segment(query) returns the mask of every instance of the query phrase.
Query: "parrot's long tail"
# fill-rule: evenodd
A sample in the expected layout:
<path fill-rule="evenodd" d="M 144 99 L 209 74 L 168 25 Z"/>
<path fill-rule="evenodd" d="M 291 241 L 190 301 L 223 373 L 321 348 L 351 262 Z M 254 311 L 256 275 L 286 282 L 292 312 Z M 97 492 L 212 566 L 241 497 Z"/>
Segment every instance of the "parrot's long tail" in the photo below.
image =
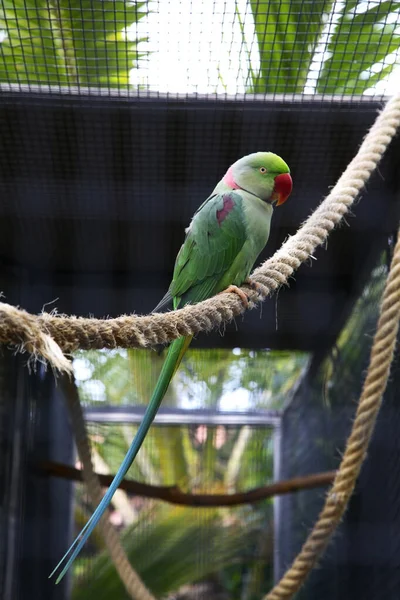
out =
<path fill-rule="evenodd" d="M 65 563 L 55 583 L 59 583 L 66 573 L 81 550 L 110 503 L 115 492 L 122 481 L 136 456 L 154 419 L 171 380 L 191 342 L 193 336 L 178 338 L 171 344 L 154 391 L 139 428 L 122 463 L 109 488 L 90 519 L 70 547 L 64 556 L 55 568 L 49 577 L 52 577 L 62 566 Z"/>

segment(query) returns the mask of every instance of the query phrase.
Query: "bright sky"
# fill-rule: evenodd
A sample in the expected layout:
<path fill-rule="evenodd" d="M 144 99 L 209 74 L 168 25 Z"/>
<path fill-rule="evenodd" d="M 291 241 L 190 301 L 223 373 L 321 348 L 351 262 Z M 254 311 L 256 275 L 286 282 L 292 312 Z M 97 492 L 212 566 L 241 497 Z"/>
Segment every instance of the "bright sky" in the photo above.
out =
<path fill-rule="evenodd" d="M 241 31 L 238 19 L 235 15 L 235 0 L 156 0 L 149 3 L 149 16 L 139 23 L 138 29 L 139 37 L 149 37 L 149 42 L 140 47 L 150 52 L 145 69 L 133 72 L 132 83 L 144 85 L 154 91 L 176 93 L 244 93 L 247 73 L 246 61 L 248 52 L 243 48 Z M 249 40 L 253 38 L 253 21 L 246 14 L 244 30 Z M 249 49 L 255 68 L 259 65 L 258 51 Z M 246 9 L 246 0 L 239 0 L 238 4 L 244 16 Z"/>
<path fill-rule="evenodd" d="M 149 51 L 149 55 L 141 69 L 132 71 L 132 85 L 142 85 L 147 89 L 164 93 L 244 94 L 247 86 L 248 66 L 250 61 L 254 71 L 257 72 L 260 62 L 254 31 L 254 22 L 246 0 L 152 0 L 149 5 L 149 15 L 139 22 L 137 32 L 135 26 L 134 37 L 148 37 L 150 42 L 141 44 L 141 49 Z M 338 15 L 343 7 L 343 0 L 337 0 L 327 25 L 317 48 L 305 92 L 315 93 L 315 81 L 322 64 L 327 55 L 325 50 Z M 366 94 L 392 94 L 397 89 L 400 76 L 400 67 L 396 67 L 391 76 L 372 89 L 366 91 Z M 361 13 L 378 2 L 360 2 L 356 12 Z M 388 22 L 399 22 L 399 14 L 390 16 Z M 383 64 L 377 63 L 374 68 L 375 72 L 381 70 Z M 393 53 L 389 60 L 396 62 L 398 53 Z M 243 43 L 243 39 L 248 40 L 247 44 Z"/>

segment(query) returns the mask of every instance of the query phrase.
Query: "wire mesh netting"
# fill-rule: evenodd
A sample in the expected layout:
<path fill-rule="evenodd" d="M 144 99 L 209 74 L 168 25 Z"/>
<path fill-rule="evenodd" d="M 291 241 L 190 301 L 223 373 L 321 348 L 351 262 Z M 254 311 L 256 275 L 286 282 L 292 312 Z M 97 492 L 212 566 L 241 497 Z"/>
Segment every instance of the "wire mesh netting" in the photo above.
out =
<path fill-rule="evenodd" d="M 192 215 L 235 159 L 263 148 L 276 152 L 289 164 L 295 185 L 296 201 L 276 212 L 268 246 L 260 260 L 273 253 L 288 235 L 292 235 L 344 170 L 373 121 L 382 95 L 391 91 L 396 80 L 399 6 L 392 2 L 175 2 L 2 2 L 0 9 L 0 133 L 0 258 L 11 281 L 25 276 L 30 288 L 23 305 L 34 313 L 56 298 L 59 312 L 99 316 L 151 311 L 169 286 L 173 263 Z M 395 151 L 369 185 L 369 203 L 356 207 L 352 233 L 343 230 L 311 272 L 302 275 L 308 280 L 295 299 L 295 310 L 288 294 L 280 294 L 278 328 L 273 303 L 265 305 L 262 328 L 256 316 L 249 315 L 240 334 L 228 327 L 226 337 L 200 338 L 198 344 L 295 349 L 313 350 L 318 345 L 332 343 L 338 331 L 330 325 L 335 307 L 354 293 L 353 277 L 358 277 L 360 260 L 373 254 L 391 228 L 397 181 Z M 321 280 L 317 310 L 308 300 Z M 7 299 L 12 303 L 22 302 L 8 285 Z M 360 235 L 353 253 L 356 227 Z M 371 94 L 359 103 L 361 93 Z M 354 262 L 345 258 L 354 253 Z"/>
<path fill-rule="evenodd" d="M 191 216 L 234 160 L 255 150 L 269 149 L 283 156 L 290 166 L 296 189 L 289 205 L 276 210 L 265 258 L 296 230 L 344 170 L 373 121 L 382 98 L 397 89 L 399 76 L 400 3 L 391 1 L 241 0 L 163 1 L 3 0 L 0 4 L 0 285 L 8 300 L 36 313 L 50 301 L 62 312 L 100 316 L 152 310 L 167 289 L 175 258 Z M 177 485 L 190 492 L 232 493 L 267 484 L 276 476 L 287 478 L 336 467 L 350 425 L 363 376 L 385 271 L 383 266 L 372 270 L 398 223 L 398 142 L 369 184 L 364 201 L 355 207 L 351 227 L 336 231 L 311 268 L 302 268 L 289 289 L 225 330 L 194 342 L 212 349 L 190 351 L 167 395 L 157 421 L 128 476 L 153 485 Z M 92 512 L 83 488 L 47 475 L 42 460 L 72 464 L 72 437 L 58 387 L 40 371 L 31 377 L 7 355 L 0 358 L 0 441 L 5 450 L 0 465 L 7 492 L 0 496 L 1 520 L 8 532 L 0 542 L 0 584 L 13 600 L 35 597 L 54 600 L 91 597 L 124 598 L 126 594 L 97 532 L 74 567 L 71 590 L 67 581 L 56 587 L 46 579 L 72 538 L 72 506 L 77 530 Z M 272 570 L 281 573 L 299 548 L 323 501 L 323 491 L 308 491 L 279 500 L 274 513 L 272 500 L 236 508 L 204 509 L 172 506 L 122 490 L 115 495 L 110 519 L 119 530 L 131 561 L 157 596 L 258 599 L 272 584 Z M 108 353 L 83 352 L 75 357 L 75 373 L 92 444 L 95 469 L 100 473 L 115 473 L 143 414 L 163 359 L 155 353 L 116 350 Z M 386 529 L 378 540 L 383 559 L 359 550 L 372 527 L 362 528 L 367 506 L 383 519 L 385 510 L 397 522 L 397 476 L 384 488 L 393 502 L 384 508 L 366 486 L 360 487 L 349 512 L 360 528 L 356 536 L 348 520 L 304 594 L 309 598 L 373 598 L 379 582 L 379 564 L 396 563 L 397 543 Z M 370 564 L 378 565 L 371 588 L 356 587 Z M 395 600 L 397 580 L 389 568 L 385 588 Z M 369 461 L 365 477 L 375 481 L 380 466 Z M 277 453 L 276 434 L 282 411 L 281 446 Z M 393 449 L 386 456 L 394 473 Z M 390 402 L 395 403 L 396 372 Z M 396 419 L 389 422 L 396 438 Z"/>
<path fill-rule="evenodd" d="M 399 4 L 393 1 L 299 0 L 272 2 L 265 0 L 205 0 L 201 2 L 171 1 L 126 2 L 120 1 L 63 0 L 59 2 L 3 0 L 0 11 L 0 83 L 25 89 L 43 86 L 73 90 L 100 89 L 104 92 L 134 95 L 143 92 L 178 94 L 262 94 L 385 95 L 395 88 L 399 41 Z"/>

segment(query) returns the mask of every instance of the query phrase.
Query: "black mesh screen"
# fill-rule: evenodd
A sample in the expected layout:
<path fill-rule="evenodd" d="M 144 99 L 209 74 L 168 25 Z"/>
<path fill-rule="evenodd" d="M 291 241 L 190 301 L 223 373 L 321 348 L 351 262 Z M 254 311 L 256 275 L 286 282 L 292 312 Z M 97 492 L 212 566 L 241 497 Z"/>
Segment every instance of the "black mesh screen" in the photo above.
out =
<path fill-rule="evenodd" d="M 398 566 L 398 484 L 395 465 L 398 450 L 396 405 L 399 367 L 397 358 L 392 369 L 391 377 L 365 464 L 347 512 L 324 556 L 299 595 L 300 598 L 354 599 L 397 598 L 399 589 Z M 280 477 L 290 477 L 297 473 L 312 473 L 336 468 L 354 417 L 355 407 L 368 362 L 369 349 L 376 324 L 378 306 L 385 274 L 384 267 L 376 270 L 339 339 L 338 347 L 330 359 L 321 365 L 313 378 L 304 382 L 283 417 Z M 277 572 L 281 574 L 294 558 L 322 507 L 324 492 L 308 491 L 279 500 L 278 547 Z"/>
<path fill-rule="evenodd" d="M 348 102 L 327 108 L 324 103 L 254 102 L 239 103 L 214 100 L 109 100 L 86 98 L 82 103 L 76 97 L 6 94 L 0 97 L 0 199 L 0 259 L 4 275 L 22 272 L 30 292 L 25 294 L 24 308 L 36 312 L 51 301 L 62 312 L 100 317 L 136 311 L 146 313 L 152 310 L 168 288 L 176 256 L 191 216 L 236 158 L 259 148 L 273 149 L 286 159 L 291 166 L 295 188 L 291 199 L 274 213 L 270 239 L 259 260 L 271 255 L 317 205 L 352 158 L 368 127 L 373 123 L 379 104 L 354 105 Z M 312 269 L 302 267 L 289 289 L 280 292 L 277 315 L 274 301 L 266 303 L 261 314 L 253 310 L 239 327 L 227 326 L 226 335 L 199 336 L 197 344 L 311 350 L 332 344 L 343 321 L 343 313 L 348 313 L 370 268 L 396 226 L 398 182 L 397 141 L 364 192 L 367 197 L 354 208 L 355 219 L 349 218 L 350 226 L 334 232 L 326 249 L 318 249 Z M 9 303 L 20 302 L 11 285 L 2 288 Z"/>
<path fill-rule="evenodd" d="M 0 597 L 22 600 L 30 596 L 60 600 L 68 597 L 68 581 L 57 588 L 47 579 L 54 561 L 54 556 L 60 554 L 68 541 L 71 530 L 71 510 L 72 486 L 69 482 L 44 476 L 40 466 L 43 460 L 53 460 L 68 463 L 72 460 L 72 439 L 65 408 L 60 397 L 55 392 L 52 374 L 46 374 L 40 367 L 36 374 L 28 374 L 25 360 L 16 358 L 9 352 L 3 352 L 0 364 L 1 381 L 0 396 L 1 410 L 0 414 L 1 474 L 0 516 L 1 520 L 0 561 Z"/>
<path fill-rule="evenodd" d="M 264 149 L 279 153 L 290 165 L 295 188 L 289 203 L 276 212 L 268 246 L 260 259 L 272 254 L 317 205 L 351 160 L 382 104 L 382 97 L 395 89 L 397 63 L 399 6 L 394 2 L 273 2 L 242 0 L 190 2 L 39 1 L 21 2 L 14 0 L 0 4 L 0 262 L 9 277 L 21 268 L 30 290 L 24 307 L 35 312 L 56 299 L 59 312 L 113 316 L 134 310 L 147 313 L 157 304 L 169 285 L 174 262 L 190 218 L 234 160 L 247 153 Z M 332 237 L 326 252 L 319 251 L 313 269 L 301 269 L 291 291 L 280 294 L 278 328 L 273 302 L 265 305 L 261 328 L 257 314 L 249 315 L 239 335 L 234 326 L 227 328 L 226 336 L 199 337 L 199 344 L 283 349 L 326 350 L 333 342 L 386 238 L 395 228 L 398 185 L 397 141 L 366 189 L 368 200 L 355 207 L 351 233 L 346 227 Z M 11 304 L 18 301 L 11 285 L 3 290 Z"/>

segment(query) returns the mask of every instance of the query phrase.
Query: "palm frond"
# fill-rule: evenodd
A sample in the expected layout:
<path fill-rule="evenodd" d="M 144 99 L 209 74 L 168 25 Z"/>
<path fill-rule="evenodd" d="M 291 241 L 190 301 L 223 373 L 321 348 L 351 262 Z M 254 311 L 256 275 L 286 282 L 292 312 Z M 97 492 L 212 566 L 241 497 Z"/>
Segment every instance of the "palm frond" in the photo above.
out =
<path fill-rule="evenodd" d="M 257 93 L 305 93 L 311 75 L 314 91 L 324 94 L 361 94 L 389 75 L 398 62 L 400 35 L 398 26 L 400 19 L 400 3 L 389 0 L 382 2 L 368 2 L 351 0 L 334 2 L 290 0 L 279 2 L 272 0 L 249 0 L 253 16 L 260 59 L 260 69 L 256 73 L 253 67 L 249 72 L 251 81 L 249 91 Z"/>
<path fill-rule="evenodd" d="M 146 15 L 146 2 L 128 2 L 124 0 L 103 0 L 97 3 L 90 0 L 3 0 L 0 9 L 0 28 L 4 33 L 4 38 L 0 45 L 0 80 L 23 84 L 46 84 L 50 85 L 126 87 L 129 83 L 129 71 L 136 66 L 141 56 L 137 47 L 142 40 L 129 41 L 126 30 Z"/>
<path fill-rule="evenodd" d="M 305 85 L 316 47 L 324 27 L 324 18 L 331 10 L 333 1 L 276 0 L 250 0 L 260 58 L 260 69 L 252 83 L 252 93 L 302 93 Z"/>
<path fill-rule="evenodd" d="M 400 3 L 388 0 L 377 4 L 361 2 L 345 2 L 327 48 L 328 57 L 325 61 L 317 82 L 317 92 L 331 94 L 362 94 L 365 90 L 374 85 L 391 73 L 396 63 L 395 60 L 385 65 L 385 59 L 393 52 L 397 53 L 400 45 L 400 35 L 398 27 Z M 373 68 L 382 60 L 382 68 L 374 73 Z"/>
<path fill-rule="evenodd" d="M 201 579 L 235 563 L 249 553 L 256 540 L 255 535 L 260 526 L 258 518 L 251 521 L 231 518 L 224 521 L 217 510 L 202 510 L 198 514 L 195 509 L 175 508 L 168 507 L 157 510 L 157 515 L 153 514 L 150 528 L 143 522 L 127 529 L 124 535 L 124 545 L 130 560 L 144 581 L 156 596 L 164 595 L 176 590 L 182 586 Z M 83 600 L 89 597 L 94 597 L 98 600 L 107 599 L 121 600 L 127 598 L 123 586 L 107 553 L 103 552 L 91 562 L 91 575 L 77 581 L 72 594 L 73 600 Z"/>

